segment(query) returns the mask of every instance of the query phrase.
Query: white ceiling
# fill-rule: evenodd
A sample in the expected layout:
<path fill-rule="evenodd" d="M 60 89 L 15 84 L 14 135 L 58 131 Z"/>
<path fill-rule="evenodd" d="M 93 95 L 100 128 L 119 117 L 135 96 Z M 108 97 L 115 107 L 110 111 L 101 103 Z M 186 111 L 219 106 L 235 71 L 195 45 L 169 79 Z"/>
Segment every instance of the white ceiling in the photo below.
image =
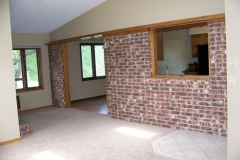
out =
<path fill-rule="evenodd" d="M 107 0 L 9 0 L 10 4 L 10 11 L 11 25 L 12 33 L 49 33 L 63 25 L 82 14 L 102 3 Z"/>

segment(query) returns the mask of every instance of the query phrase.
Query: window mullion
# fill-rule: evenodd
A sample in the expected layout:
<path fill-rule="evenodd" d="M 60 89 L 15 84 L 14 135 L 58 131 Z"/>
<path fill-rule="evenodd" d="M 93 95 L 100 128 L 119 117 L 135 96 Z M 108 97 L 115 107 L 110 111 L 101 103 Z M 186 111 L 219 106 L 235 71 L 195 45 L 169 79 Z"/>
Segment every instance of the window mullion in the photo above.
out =
<path fill-rule="evenodd" d="M 26 65 L 26 59 L 25 50 L 23 49 L 21 49 L 21 53 L 22 65 L 22 72 L 23 76 L 22 74 L 23 80 L 23 88 L 26 89 L 28 88 L 27 82 L 27 78 Z"/>
<path fill-rule="evenodd" d="M 95 57 L 95 52 L 94 45 L 91 45 L 91 48 L 92 52 L 91 50 L 92 58 L 92 63 L 93 73 L 93 77 L 96 78 L 96 70 Z"/>
<path fill-rule="evenodd" d="M 40 54 L 39 49 L 36 49 L 36 53 L 37 57 L 36 55 L 37 60 L 37 64 L 38 76 L 39 86 L 43 85 L 42 84 L 42 78 L 41 80 L 40 76 L 41 78 L 40 73 L 42 73 L 40 65 Z"/>

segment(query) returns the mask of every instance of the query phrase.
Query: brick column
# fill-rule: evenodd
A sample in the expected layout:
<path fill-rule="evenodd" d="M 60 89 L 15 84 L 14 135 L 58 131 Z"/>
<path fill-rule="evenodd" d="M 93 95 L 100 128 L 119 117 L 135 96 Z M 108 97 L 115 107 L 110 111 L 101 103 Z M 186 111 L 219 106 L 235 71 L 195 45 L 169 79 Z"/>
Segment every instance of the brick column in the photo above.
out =
<path fill-rule="evenodd" d="M 65 108 L 66 106 L 66 97 L 65 93 L 64 76 L 63 55 L 63 46 L 61 45 L 50 45 L 49 47 L 48 45 L 49 57 L 50 76 L 51 82 L 52 100 L 53 106 L 56 107 L 61 108 Z"/>

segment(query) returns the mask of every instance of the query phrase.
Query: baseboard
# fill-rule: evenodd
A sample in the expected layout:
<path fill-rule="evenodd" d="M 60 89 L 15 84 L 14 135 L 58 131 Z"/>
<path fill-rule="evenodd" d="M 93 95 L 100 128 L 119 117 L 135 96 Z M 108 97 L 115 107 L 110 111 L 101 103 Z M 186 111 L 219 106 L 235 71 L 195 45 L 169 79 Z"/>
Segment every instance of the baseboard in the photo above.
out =
<path fill-rule="evenodd" d="M 42 109 L 49 108 L 53 106 L 51 104 L 50 106 L 46 106 L 34 108 L 23 110 L 18 110 L 18 113 L 20 113 L 32 111 Z"/>
<path fill-rule="evenodd" d="M 3 142 L 0 142 L 0 146 L 1 146 L 9 144 L 20 141 L 22 139 L 20 138 L 17 138 Z"/>
<path fill-rule="evenodd" d="M 98 98 L 102 97 L 106 97 L 106 95 L 102 95 L 98 96 L 92 97 L 82 99 L 74 100 L 70 102 L 75 102 L 89 99 Z"/>

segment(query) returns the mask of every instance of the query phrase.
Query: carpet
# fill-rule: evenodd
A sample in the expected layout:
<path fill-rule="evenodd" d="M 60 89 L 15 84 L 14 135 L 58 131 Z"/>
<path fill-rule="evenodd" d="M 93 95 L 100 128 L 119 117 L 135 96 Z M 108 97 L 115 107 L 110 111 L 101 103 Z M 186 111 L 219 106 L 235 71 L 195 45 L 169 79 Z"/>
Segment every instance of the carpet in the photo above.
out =
<path fill-rule="evenodd" d="M 0 147 L 0 160 L 45 160 L 49 159 L 60 160 L 162 160 L 171 160 L 169 158 L 154 154 L 150 142 L 176 130 L 171 129 L 136 123 L 129 122 L 110 118 L 105 115 L 83 111 L 71 108 L 69 109 L 47 108 L 48 109 L 43 109 L 19 114 L 19 118 L 32 123 L 32 127 L 33 131 L 32 134 L 24 136 L 22 140 L 18 142 Z"/>

